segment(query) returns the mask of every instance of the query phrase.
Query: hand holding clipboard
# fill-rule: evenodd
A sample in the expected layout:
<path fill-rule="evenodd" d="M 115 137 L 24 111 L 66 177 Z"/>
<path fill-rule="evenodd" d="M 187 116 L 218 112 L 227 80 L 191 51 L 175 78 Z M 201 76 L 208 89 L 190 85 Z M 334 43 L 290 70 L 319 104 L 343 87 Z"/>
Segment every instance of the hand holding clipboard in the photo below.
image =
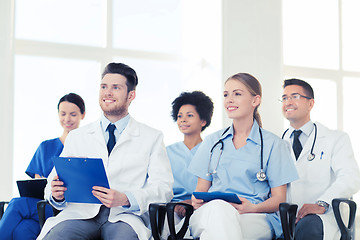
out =
<path fill-rule="evenodd" d="M 57 185 L 56 181 L 52 181 L 52 186 L 55 185 L 59 190 L 62 185 L 60 184 L 63 183 L 63 187 L 65 187 L 64 195 L 66 202 L 87 203 L 92 203 L 103 204 L 100 200 L 94 196 L 92 191 L 94 186 L 99 186 L 108 189 L 110 188 L 105 170 L 102 159 L 98 158 L 92 158 L 54 157 L 53 159 L 56 171 L 57 171 L 59 182 Z M 61 191 L 59 191 L 58 199 L 61 200 Z"/>

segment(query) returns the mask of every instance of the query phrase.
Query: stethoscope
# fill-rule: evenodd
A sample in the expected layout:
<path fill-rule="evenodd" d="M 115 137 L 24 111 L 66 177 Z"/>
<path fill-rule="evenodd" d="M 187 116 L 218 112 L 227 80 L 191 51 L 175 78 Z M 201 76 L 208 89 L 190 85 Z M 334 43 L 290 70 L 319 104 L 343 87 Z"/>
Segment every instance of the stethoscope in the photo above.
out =
<path fill-rule="evenodd" d="M 315 128 L 314 138 L 312 146 L 310 153 L 307 158 L 308 161 L 310 161 L 314 160 L 315 156 L 315 154 L 313 152 L 314 146 L 316 141 L 317 135 L 317 126 L 314 122 L 314 130 Z M 282 138 L 283 139 L 285 135 L 288 131 L 290 129 L 288 129 L 283 133 Z"/>
<path fill-rule="evenodd" d="M 208 166 L 208 172 L 205 176 L 209 176 L 217 173 L 216 169 L 218 168 L 219 162 L 223 151 L 224 145 L 224 143 L 222 139 L 218 139 L 220 140 L 214 144 L 210 151 L 210 158 Z M 259 181 L 263 181 L 266 180 L 266 175 L 264 171 L 263 170 L 263 137 L 261 128 L 259 126 L 259 131 L 261 142 L 261 167 L 260 171 L 256 173 L 256 176 Z M 220 144 L 220 152 L 219 157 L 218 157 L 216 166 L 212 172 L 210 172 L 210 165 L 213 153 L 213 151 L 216 147 L 216 146 Z M 230 127 L 228 127 L 223 133 L 221 136 L 221 137 L 228 131 Z"/>

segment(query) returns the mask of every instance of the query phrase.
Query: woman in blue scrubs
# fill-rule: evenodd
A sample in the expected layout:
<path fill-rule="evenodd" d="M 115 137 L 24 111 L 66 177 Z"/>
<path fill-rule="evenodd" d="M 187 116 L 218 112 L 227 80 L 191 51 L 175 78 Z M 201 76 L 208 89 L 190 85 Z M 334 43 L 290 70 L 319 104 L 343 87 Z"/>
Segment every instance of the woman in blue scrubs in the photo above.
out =
<path fill-rule="evenodd" d="M 262 124 L 258 109 L 261 102 L 262 91 L 259 81 L 249 74 L 240 73 L 230 77 L 225 83 L 224 90 L 224 108 L 232 123 L 230 127 L 214 133 L 205 138 L 189 167 L 190 171 L 198 177 L 196 192 L 212 192 L 216 191 L 236 194 L 243 204 L 230 203 L 222 200 L 213 200 L 206 203 L 192 196 L 192 204 L 196 210 L 190 220 L 190 232 L 195 237 L 199 237 L 203 240 L 220 239 L 271 239 L 275 236 L 280 237 L 282 233 L 279 218 L 276 213 L 280 203 L 286 201 L 286 184 L 298 178 L 296 169 L 286 144 L 283 140 L 272 133 L 261 128 Z M 223 145 L 222 152 L 220 149 L 222 144 L 218 142 L 211 155 L 211 149 L 221 138 Z M 261 147 L 263 152 L 263 167 L 261 167 Z M 264 180 L 258 176 L 260 172 L 266 175 Z"/>
<path fill-rule="evenodd" d="M 167 146 L 167 151 L 173 173 L 174 179 L 173 189 L 174 195 L 173 202 L 183 202 L 191 204 L 191 197 L 197 183 L 197 177 L 190 173 L 187 169 L 202 141 L 201 134 L 210 124 L 213 113 L 213 103 L 211 99 L 201 91 L 194 91 L 192 92 L 184 92 L 172 102 L 172 118 L 177 123 L 179 130 L 184 134 L 184 140 Z M 184 215 L 184 208 L 178 205 L 175 210 L 177 214 L 181 219 Z"/>
<path fill-rule="evenodd" d="M 78 94 L 70 93 L 60 98 L 58 105 L 58 114 L 61 127 L 62 125 L 63 131 L 61 137 L 44 141 L 40 145 L 36 151 L 26 171 L 27 174 L 32 178 L 46 178 L 49 174 L 53 167 L 52 157 L 59 156 L 62 151 L 64 142 L 67 136 L 70 131 L 79 127 L 80 121 L 85 117 L 85 105 L 83 100 Z M 0 222 L 0 238 L 4 240 L 18 239 L 25 240 L 36 239 L 40 231 L 39 221 L 36 204 L 40 199 L 25 197 L 19 197 L 11 200 Z M 52 211 L 50 207 L 46 211 L 47 218 L 52 215 Z"/>

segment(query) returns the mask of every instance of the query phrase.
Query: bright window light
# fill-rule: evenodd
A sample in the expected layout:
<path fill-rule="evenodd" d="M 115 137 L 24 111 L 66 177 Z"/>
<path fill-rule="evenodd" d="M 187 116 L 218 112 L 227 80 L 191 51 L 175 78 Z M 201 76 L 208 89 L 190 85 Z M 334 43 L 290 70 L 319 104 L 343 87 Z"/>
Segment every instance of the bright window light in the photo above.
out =
<path fill-rule="evenodd" d="M 114 6 L 113 11 L 114 20 L 113 25 L 113 40 L 115 48 L 146 51 L 152 52 L 173 53 L 181 53 L 182 48 L 181 15 L 181 0 L 153 0 L 151 1 L 135 0 L 130 1 L 126 0 L 118 0 L 113 2 Z"/>
<path fill-rule="evenodd" d="M 360 32 L 356 29 L 358 29 L 358 24 L 360 21 L 359 8 L 360 10 L 360 1 L 356 0 L 342 0 L 343 8 L 342 6 L 343 26 L 343 46 L 342 44 L 343 50 L 343 66 L 344 70 L 360 72 L 360 67 L 359 69 L 360 63 Z"/>
<path fill-rule="evenodd" d="M 57 105 L 60 98 L 64 95 L 71 92 L 77 93 L 84 99 L 86 108 L 86 114 L 85 119 L 80 123 L 83 125 L 96 119 L 100 116 L 100 110 L 98 102 L 98 93 L 100 81 L 100 64 L 94 61 L 72 60 L 66 59 L 39 57 L 25 56 L 16 55 L 15 60 L 15 85 L 14 140 L 14 172 L 14 180 L 28 178 L 25 171 L 37 148 L 42 141 L 53 138 L 60 137 L 63 131 L 59 123 L 57 112 Z"/>
<path fill-rule="evenodd" d="M 56 0 L 16 0 L 15 31 L 15 38 L 20 39 L 33 40 L 49 42 L 103 47 L 105 46 L 106 28 L 106 17 L 105 13 L 106 7 L 106 1 L 102 0 L 64 0 L 60 1 Z"/>
<path fill-rule="evenodd" d="M 338 0 L 295 0 L 293 1 L 283 1 L 283 33 L 284 65 L 301 66 L 315 68 L 338 69 L 339 65 L 339 54 L 338 7 Z"/>
<path fill-rule="evenodd" d="M 360 138 L 359 140 L 360 132 L 360 128 L 356 127 L 358 124 L 360 118 L 360 114 L 358 110 L 358 104 L 359 102 L 357 94 L 360 87 L 360 78 L 345 78 L 343 82 L 343 87 L 344 105 L 343 109 L 344 115 L 344 131 L 348 133 L 350 136 L 356 159 L 360 162 L 360 152 L 357 146 L 360 146 Z"/>
<path fill-rule="evenodd" d="M 315 103 L 314 107 L 311 112 L 311 117 L 313 121 L 318 121 L 326 126 L 331 129 L 337 129 L 337 87 L 336 82 L 330 80 L 320 79 L 304 79 L 311 85 L 314 91 L 315 99 Z"/>

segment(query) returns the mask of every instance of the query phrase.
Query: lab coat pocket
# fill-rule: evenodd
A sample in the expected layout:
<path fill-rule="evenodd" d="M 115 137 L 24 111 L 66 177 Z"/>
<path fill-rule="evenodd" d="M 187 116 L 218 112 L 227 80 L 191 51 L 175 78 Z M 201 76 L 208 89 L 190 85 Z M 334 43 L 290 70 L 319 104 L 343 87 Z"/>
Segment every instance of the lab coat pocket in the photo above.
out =
<path fill-rule="evenodd" d="M 144 184 L 146 180 L 147 176 L 147 167 L 149 162 L 149 158 L 146 153 L 142 152 L 135 153 L 125 153 L 116 161 L 111 162 L 110 165 L 117 165 L 117 167 L 113 167 L 109 166 L 109 174 L 114 175 L 112 185 L 122 186 L 124 191 L 128 189 L 134 189 L 141 188 Z"/>
<path fill-rule="evenodd" d="M 325 182 L 329 182 L 325 179 L 323 178 L 329 175 L 323 173 L 329 173 L 330 171 L 330 162 L 329 164 L 330 159 L 326 157 L 327 156 L 323 153 L 318 153 L 315 157 L 315 159 L 311 161 L 308 161 L 307 168 L 307 178 L 314 184 L 322 184 Z"/>

